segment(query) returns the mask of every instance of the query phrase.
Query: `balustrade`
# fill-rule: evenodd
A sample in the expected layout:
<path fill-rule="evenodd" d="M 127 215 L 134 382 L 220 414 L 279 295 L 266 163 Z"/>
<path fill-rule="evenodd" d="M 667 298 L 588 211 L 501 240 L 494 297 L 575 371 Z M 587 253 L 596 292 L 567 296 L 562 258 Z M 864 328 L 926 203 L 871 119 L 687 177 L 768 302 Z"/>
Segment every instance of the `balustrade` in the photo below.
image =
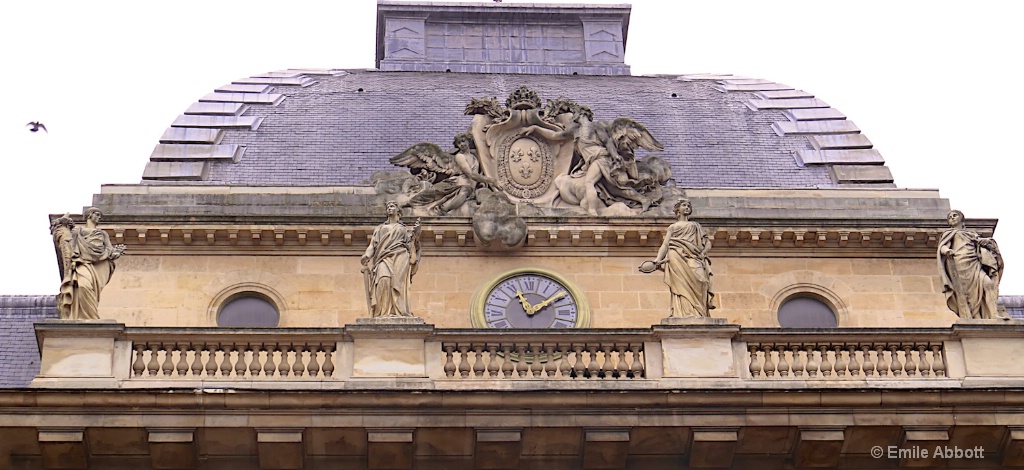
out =
<path fill-rule="evenodd" d="M 191 340 L 168 340 L 152 338 L 139 338 L 132 341 L 131 378 L 136 379 L 203 380 L 216 379 L 229 380 L 252 379 L 297 380 L 321 380 L 334 376 L 336 342 L 321 338 L 307 339 L 290 338 L 286 341 L 241 341 L 234 334 L 223 337 Z"/>
<path fill-rule="evenodd" d="M 451 341 L 442 343 L 444 372 L 447 377 L 461 379 L 621 379 L 637 379 L 645 377 L 645 362 L 642 342 L 628 343 L 601 342 L 591 343 L 517 342 L 485 343 Z"/>
<path fill-rule="evenodd" d="M 746 344 L 748 354 L 747 363 L 750 376 L 755 379 L 852 379 L 875 378 L 916 379 L 942 378 L 946 376 L 946 370 L 943 345 L 942 341 L 904 341 L 900 342 L 886 341 L 856 340 L 844 342 L 756 342 L 748 340 Z"/>

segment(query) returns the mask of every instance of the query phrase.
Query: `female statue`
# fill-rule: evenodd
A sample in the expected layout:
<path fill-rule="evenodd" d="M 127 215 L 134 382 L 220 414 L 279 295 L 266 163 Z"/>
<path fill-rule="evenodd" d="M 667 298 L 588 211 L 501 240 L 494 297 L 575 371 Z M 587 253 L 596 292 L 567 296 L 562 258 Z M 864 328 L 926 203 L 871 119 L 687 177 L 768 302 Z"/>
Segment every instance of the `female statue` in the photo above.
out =
<path fill-rule="evenodd" d="M 948 212 L 947 221 L 951 228 L 944 232 L 938 245 L 938 261 L 948 307 L 961 318 L 978 319 L 1008 319 L 1007 315 L 997 312 L 998 286 L 1004 265 L 998 246 L 993 239 L 982 237 L 974 232 L 965 229 L 964 214 L 958 210 Z"/>
<path fill-rule="evenodd" d="M 671 295 L 671 317 L 709 317 L 709 310 L 715 308 L 711 283 L 710 261 L 707 255 L 711 247 L 710 237 L 700 224 L 687 220 L 693 211 L 690 201 L 684 198 L 675 204 L 675 211 L 678 221 L 669 226 L 664 237 L 664 241 L 654 262 L 655 267 L 664 271 L 664 281 L 669 287 Z"/>
<path fill-rule="evenodd" d="M 387 221 L 377 227 L 374 231 L 369 245 L 360 260 L 363 267 L 371 317 L 413 317 L 409 306 L 408 291 L 411 280 L 417 269 L 420 256 L 420 223 L 418 219 L 412 228 L 401 223 L 401 210 L 396 202 L 386 203 Z"/>
<path fill-rule="evenodd" d="M 61 261 L 62 281 L 57 299 L 58 314 L 61 319 L 99 319 L 98 310 L 101 292 L 110 279 L 115 269 L 114 261 L 122 255 L 125 249 L 124 245 L 112 245 L 107 234 L 98 227 L 103 212 L 93 206 L 85 210 L 85 227 L 78 226 L 66 215 L 55 220 L 51 225 L 51 233 Z"/>

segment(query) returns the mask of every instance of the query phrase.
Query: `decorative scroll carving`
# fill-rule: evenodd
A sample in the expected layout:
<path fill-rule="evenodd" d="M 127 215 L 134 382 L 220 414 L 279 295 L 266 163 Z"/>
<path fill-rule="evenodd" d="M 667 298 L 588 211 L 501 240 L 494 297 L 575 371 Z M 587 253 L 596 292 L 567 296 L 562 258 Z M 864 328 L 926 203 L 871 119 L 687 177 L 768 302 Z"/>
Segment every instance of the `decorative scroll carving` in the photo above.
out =
<path fill-rule="evenodd" d="M 948 308 L 963 319 L 1009 319 L 1008 315 L 997 310 L 998 289 L 1004 265 L 998 246 L 993 239 L 984 237 L 965 228 L 963 212 L 954 209 L 947 214 L 947 221 L 951 228 L 943 233 L 938 244 L 938 263 Z"/>
<path fill-rule="evenodd" d="M 109 281 L 115 269 L 115 260 L 122 256 L 125 250 L 125 244 L 112 245 L 107 234 L 98 227 L 103 212 L 94 207 L 86 208 L 84 215 L 86 220 L 84 226 L 76 225 L 67 213 L 51 222 L 50 230 L 58 256 L 62 279 L 57 301 L 59 318 L 69 320 L 85 320 L 100 319 L 98 312 L 101 292 Z"/>

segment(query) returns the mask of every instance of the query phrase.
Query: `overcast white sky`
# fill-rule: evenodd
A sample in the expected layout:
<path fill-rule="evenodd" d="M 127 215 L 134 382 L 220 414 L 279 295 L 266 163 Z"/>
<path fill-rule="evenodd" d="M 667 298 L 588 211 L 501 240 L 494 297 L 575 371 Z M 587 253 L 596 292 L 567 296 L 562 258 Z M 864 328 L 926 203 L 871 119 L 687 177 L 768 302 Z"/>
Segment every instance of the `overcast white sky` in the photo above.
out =
<path fill-rule="evenodd" d="M 138 183 L 153 146 L 175 117 L 204 94 L 235 79 L 286 68 L 370 68 L 374 66 L 375 0 L 344 0 L 291 2 L 250 0 L 98 1 L 84 2 L 0 1 L 0 89 L 5 91 L 0 110 L 0 192 L 9 224 L 0 233 L 7 268 L 0 277 L 0 294 L 54 294 L 60 284 L 47 222 L 48 213 L 79 212 L 104 183 Z M 702 1 L 634 0 L 625 59 L 635 74 L 672 73 L 724 73 L 774 80 L 814 94 L 853 120 L 882 154 L 901 188 L 936 188 L 969 218 L 1000 218 L 996 237 L 1008 265 L 1000 292 L 1024 295 L 1024 213 L 1018 201 L 1024 181 L 1019 164 L 1024 147 L 1018 139 L 1024 126 L 1024 95 L 1020 88 L 1024 2 L 979 0 L 974 2 L 914 1 Z M 29 133 L 26 122 L 43 121 L 50 133 Z M 626 3 L 594 0 L 590 3 Z"/>

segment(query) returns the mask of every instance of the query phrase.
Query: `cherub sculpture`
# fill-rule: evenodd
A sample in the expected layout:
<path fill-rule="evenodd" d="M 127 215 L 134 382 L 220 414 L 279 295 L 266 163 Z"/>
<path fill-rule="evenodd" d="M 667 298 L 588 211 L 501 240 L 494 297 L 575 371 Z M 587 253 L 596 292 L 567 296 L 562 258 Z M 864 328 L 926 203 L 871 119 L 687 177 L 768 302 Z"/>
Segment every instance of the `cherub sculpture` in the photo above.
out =
<path fill-rule="evenodd" d="M 50 228 L 57 253 L 63 280 L 56 300 L 60 319 L 77 320 L 99 319 L 98 310 L 101 292 L 110 279 L 115 269 L 115 261 L 125 252 L 125 244 L 112 245 L 107 234 L 98 226 L 103 213 L 95 207 L 86 208 L 84 215 L 86 220 L 84 226 L 77 225 L 67 214 L 53 221 Z"/>
<path fill-rule="evenodd" d="M 494 179 L 481 173 L 479 160 L 472 149 L 473 139 L 469 133 L 464 132 L 457 135 L 453 142 L 456 149 L 447 153 L 434 143 L 418 143 L 389 160 L 392 164 L 408 167 L 411 173 L 430 183 L 428 187 L 409 198 L 406 204 L 414 208 L 423 208 L 433 215 L 444 215 L 461 208 L 467 201 L 474 199 L 477 188 L 483 186 L 496 189 L 498 184 Z"/>
<path fill-rule="evenodd" d="M 619 118 L 612 121 L 592 121 L 593 115 L 589 107 L 556 102 L 548 107 L 558 110 L 568 107 L 574 110 L 572 124 L 557 132 L 538 126 L 529 126 L 520 131 L 524 135 L 536 133 L 548 139 L 557 141 L 575 139 L 574 160 L 570 174 L 556 177 L 555 182 L 562 200 L 570 204 L 578 205 L 592 215 L 599 215 L 599 211 L 617 202 L 640 206 L 642 212 L 660 201 L 660 190 L 654 198 L 651 193 L 652 182 L 642 180 L 635 152 L 638 147 L 653 151 L 665 149 L 642 124 L 627 118 Z M 670 178 L 670 174 L 658 175 L 659 181 L 653 182 L 656 187 Z M 668 168 L 658 162 L 651 166 Z"/>

